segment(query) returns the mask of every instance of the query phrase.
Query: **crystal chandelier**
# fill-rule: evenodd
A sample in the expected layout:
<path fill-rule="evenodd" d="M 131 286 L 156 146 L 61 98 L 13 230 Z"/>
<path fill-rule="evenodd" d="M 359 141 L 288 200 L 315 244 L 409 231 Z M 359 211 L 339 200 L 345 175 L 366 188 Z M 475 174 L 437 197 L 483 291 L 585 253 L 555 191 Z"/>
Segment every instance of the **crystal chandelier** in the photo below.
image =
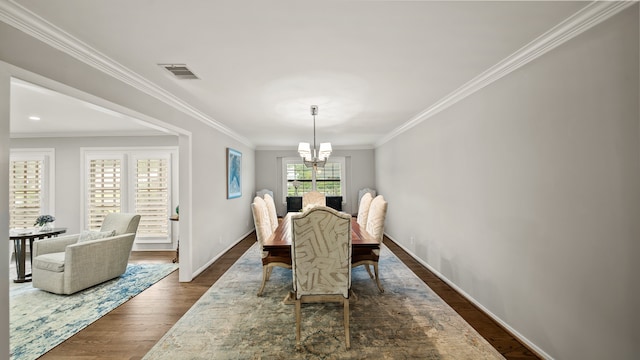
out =
<path fill-rule="evenodd" d="M 300 142 L 299 144 L 298 151 L 305 165 L 306 166 L 315 169 L 319 167 L 323 168 L 332 151 L 331 143 L 321 143 L 319 149 L 316 151 L 316 140 L 315 121 L 315 117 L 318 113 L 318 105 L 311 105 L 311 114 L 313 117 L 313 149 L 311 149 L 310 144 L 305 142 Z"/>

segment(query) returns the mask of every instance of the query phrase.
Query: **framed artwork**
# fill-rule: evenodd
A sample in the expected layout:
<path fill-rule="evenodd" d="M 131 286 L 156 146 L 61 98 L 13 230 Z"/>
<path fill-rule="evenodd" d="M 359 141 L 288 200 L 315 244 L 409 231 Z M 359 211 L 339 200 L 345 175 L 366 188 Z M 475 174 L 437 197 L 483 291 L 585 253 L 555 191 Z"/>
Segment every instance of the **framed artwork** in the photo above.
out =
<path fill-rule="evenodd" d="M 241 171 L 242 167 L 242 153 L 236 150 L 227 147 L 227 198 L 230 199 L 241 197 L 242 193 Z"/>

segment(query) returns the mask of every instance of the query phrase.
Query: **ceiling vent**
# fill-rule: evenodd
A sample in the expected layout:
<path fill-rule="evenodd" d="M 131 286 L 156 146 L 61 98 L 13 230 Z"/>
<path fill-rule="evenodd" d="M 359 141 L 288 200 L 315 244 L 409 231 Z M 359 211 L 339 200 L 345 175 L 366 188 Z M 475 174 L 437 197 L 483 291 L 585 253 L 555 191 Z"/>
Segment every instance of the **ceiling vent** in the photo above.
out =
<path fill-rule="evenodd" d="M 163 68 L 173 74 L 175 78 L 180 79 L 200 79 L 190 70 L 189 70 L 185 64 L 158 64 Z"/>

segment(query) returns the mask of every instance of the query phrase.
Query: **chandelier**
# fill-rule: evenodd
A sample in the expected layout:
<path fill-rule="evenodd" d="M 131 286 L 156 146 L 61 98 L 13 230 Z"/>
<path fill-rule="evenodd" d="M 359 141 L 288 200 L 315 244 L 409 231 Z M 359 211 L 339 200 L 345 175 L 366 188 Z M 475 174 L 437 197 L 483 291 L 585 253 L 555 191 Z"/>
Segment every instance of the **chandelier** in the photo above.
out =
<path fill-rule="evenodd" d="M 315 117 L 318 113 L 318 105 L 311 105 L 311 114 L 313 117 L 313 149 L 311 149 L 310 144 L 305 142 L 300 142 L 299 144 L 298 151 L 305 165 L 310 168 L 316 169 L 319 167 L 323 168 L 332 151 L 331 143 L 321 143 L 319 149 L 316 151 L 316 140 L 315 121 Z"/>

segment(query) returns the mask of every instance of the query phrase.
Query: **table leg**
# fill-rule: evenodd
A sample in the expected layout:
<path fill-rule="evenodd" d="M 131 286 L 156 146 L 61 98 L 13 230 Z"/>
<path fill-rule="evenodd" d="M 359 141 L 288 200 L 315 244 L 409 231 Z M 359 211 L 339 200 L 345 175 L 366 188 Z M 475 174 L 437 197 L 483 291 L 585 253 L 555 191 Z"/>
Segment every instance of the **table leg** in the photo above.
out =
<path fill-rule="evenodd" d="M 178 238 L 176 252 L 176 257 L 171 261 L 174 263 L 180 262 L 179 261 L 179 240 Z"/>
<path fill-rule="evenodd" d="M 14 250 L 16 258 L 16 264 L 17 278 L 13 281 L 16 283 L 30 282 L 32 280 L 27 278 L 25 273 L 26 271 L 26 239 L 21 239 L 14 242 Z"/>

